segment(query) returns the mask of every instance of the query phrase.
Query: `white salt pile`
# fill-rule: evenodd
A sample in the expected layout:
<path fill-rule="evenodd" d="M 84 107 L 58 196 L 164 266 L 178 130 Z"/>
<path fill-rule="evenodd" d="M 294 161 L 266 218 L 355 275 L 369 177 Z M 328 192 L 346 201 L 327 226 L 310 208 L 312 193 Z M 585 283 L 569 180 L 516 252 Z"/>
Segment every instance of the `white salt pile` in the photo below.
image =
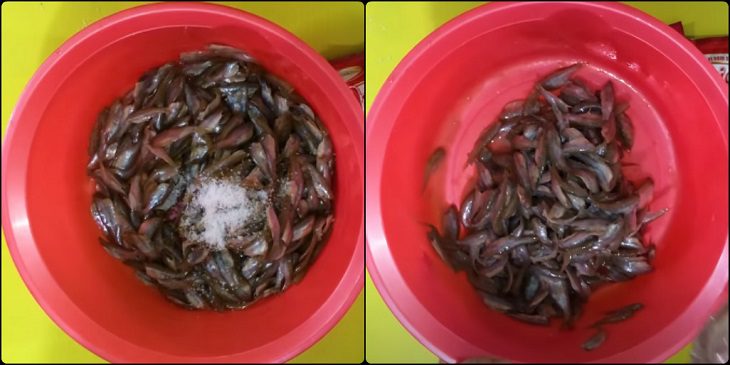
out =
<path fill-rule="evenodd" d="M 185 234 L 188 239 L 204 243 L 214 249 L 219 249 L 225 247 L 227 240 L 231 237 L 239 234 L 246 224 L 263 216 L 267 194 L 263 191 L 249 190 L 228 180 L 205 178 L 197 184 L 193 184 L 188 188 L 189 202 L 184 212 L 181 224 L 185 228 Z"/>

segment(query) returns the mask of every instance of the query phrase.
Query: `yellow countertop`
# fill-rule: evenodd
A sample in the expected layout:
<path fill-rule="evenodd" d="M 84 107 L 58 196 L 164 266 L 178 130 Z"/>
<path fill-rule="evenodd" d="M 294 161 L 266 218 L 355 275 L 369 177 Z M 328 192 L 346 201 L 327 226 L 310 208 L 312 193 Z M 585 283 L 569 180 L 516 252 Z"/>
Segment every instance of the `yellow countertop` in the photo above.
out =
<path fill-rule="evenodd" d="M 382 84 L 400 61 L 416 44 L 434 30 L 447 21 L 470 9 L 482 4 L 484 2 L 447 2 L 438 3 L 420 2 L 369 2 L 366 7 L 366 105 L 369 109 Z M 393 363 L 416 362 L 435 363 L 439 360 L 403 328 L 387 307 L 378 293 L 369 275 L 366 282 L 366 360 L 371 363 Z M 690 36 L 728 35 L 728 4 L 721 2 L 626 2 L 648 13 L 668 24 L 678 21 L 683 21 L 685 32 Z M 666 363 L 686 363 L 690 361 L 688 345 Z"/>
<path fill-rule="evenodd" d="M 67 2 L 63 3 L 37 2 L 14 3 L 4 2 L 2 6 L 2 134 L 4 138 L 11 112 L 25 85 L 46 57 L 67 39 L 84 27 L 108 15 L 144 3 L 118 2 Z M 59 328 L 43 311 L 30 294 L 20 277 L 12 261 L 3 235 L 2 248 L 2 362 L 7 363 L 29 362 L 52 363 L 62 362 L 95 363 L 104 361 L 81 346 Z M 220 2 L 225 5 L 245 10 L 270 20 L 289 30 L 328 58 L 346 55 L 362 50 L 364 41 L 363 16 L 364 6 L 357 2 L 266 3 L 262 2 L 234 3 Z M 361 292 L 356 301 L 338 325 L 315 345 L 294 359 L 292 363 L 360 363 L 364 357 L 364 297 Z"/>

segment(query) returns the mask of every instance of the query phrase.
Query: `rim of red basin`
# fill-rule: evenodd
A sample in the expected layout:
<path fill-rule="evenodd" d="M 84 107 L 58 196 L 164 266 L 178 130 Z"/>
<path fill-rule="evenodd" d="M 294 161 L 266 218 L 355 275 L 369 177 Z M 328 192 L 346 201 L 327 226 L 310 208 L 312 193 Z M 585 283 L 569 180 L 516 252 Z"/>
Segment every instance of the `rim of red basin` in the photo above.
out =
<path fill-rule="evenodd" d="M 273 341 L 244 352 L 214 357 L 194 357 L 173 355 L 137 346 L 110 332 L 85 315 L 66 295 L 47 269 L 41 264 L 42 259 L 37 251 L 30 257 L 21 257 L 17 248 L 18 242 L 35 245 L 28 218 L 25 198 L 29 152 L 37 125 L 18 121 L 27 113 L 43 113 L 28 106 L 29 100 L 45 77 L 67 53 L 107 27 L 127 21 L 136 17 L 184 12 L 194 12 L 227 17 L 233 21 L 251 24 L 273 36 L 285 39 L 292 46 L 300 51 L 295 60 L 301 64 L 307 64 L 312 76 L 328 86 L 332 95 L 347 102 L 335 103 L 341 115 L 351 115 L 362 132 L 364 122 L 361 110 L 337 72 L 319 53 L 287 30 L 265 19 L 242 10 L 220 5 L 200 3 L 159 3 L 138 6 L 112 14 L 84 28 L 67 40 L 46 59 L 34 74 L 21 94 L 11 116 L 2 148 L 2 225 L 11 256 L 21 277 L 37 302 L 54 322 L 69 335 L 93 353 L 111 362 L 185 362 L 205 360 L 219 362 L 241 362 L 252 356 L 274 362 L 285 362 L 305 351 L 329 332 L 342 318 L 354 302 L 364 284 L 364 222 L 360 227 L 353 257 L 349 262 L 345 273 L 330 296 L 317 310 L 314 315 L 287 334 Z M 355 141 L 354 145 L 359 165 L 363 165 L 364 147 L 362 141 Z M 28 263 L 39 263 L 30 271 Z M 84 336 L 81 332 L 94 334 Z M 14 153 L 11 159 L 9 151 Z"/>
<path fill-rule="evenodd" d="M 399 80 L 413 68 L 434 43 L 442 42 L 458 29 L 474 22 L 488 22 L 488 17 L 515 8 L 529 6 L 535 3 L 493 2 L 470 10 L 445 23 L 419 42 L 400 62 L 383 84 L 369 111 L 366 129 L 366 181 L 366 248 L 366 265 L 376 288 L 391 311 L 412 336 L 442 360 L 449 362 L 463 361 L 453 355 L 466 349 L 473 353 L 480 353 L 480 349 L 447 328 L 422 305 L 404 280 L 388 246 L 381 215 L 382 167 L 389 138 L 395 119 L 391 117 L 399 112 L 392 105 L 401 105 L 408 95 L 394 93 Z M 697 297 L 680 317 L 652 337 L 626 351 L 600 359 L 594 362 L 625 362 L 627 358 L 639 358 L 651 363 L 662 362 L 673 355 L 698 335 L 701 328 L 693 328 L 690 324 L 698 315 L 706 319 L 728 300 L 728 237 L 725 246 L 715 265 L 710 281 L 706 283 Z M 728 100 L 728 88 L 712 66 L 692 43 L 667 25 L 642 11 L 617 3 L 601 3 L 573 2 L 562 4 L 603 12 L 613 12 L 625 17 L 630 21 L 643 23 L 654 38 L 668 38 L 673 44 L 672 48 L 658 50 L 670 57 L 680 55 L 691 59 L 683 70 L 702 92 L 704 99 L 709 94 L 719 93 L 724 95 L 724 100 Z M 717 298 L 701 299 L 705 293 L 717 290 L 724 287 L 723 291 Z M 728 124 L 720 122 L 719 126 L 726 146 L 728 138 Z M 655 354 L 649 358 L 643 353 L 648 347 Z M 669 347 L 666 343 L 668 336 L 675 339 Z"/>

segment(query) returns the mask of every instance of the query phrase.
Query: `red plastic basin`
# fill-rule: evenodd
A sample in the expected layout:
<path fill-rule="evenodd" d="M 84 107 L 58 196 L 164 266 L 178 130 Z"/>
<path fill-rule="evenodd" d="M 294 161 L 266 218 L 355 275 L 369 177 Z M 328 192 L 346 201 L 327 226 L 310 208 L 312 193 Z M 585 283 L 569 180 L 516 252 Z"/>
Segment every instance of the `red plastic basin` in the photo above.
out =
<path fill-rule="evenodd" d="M 119 12 L 84 29 L 56 50 L 30 80 L 14 111 L 2 153 L 2 222 L 12 257 L 27 287 L 46 312 L 62 329 L 92 351 L 111 362 L 285 362 L 313 344 L 334 326 L 354 301 L 363 284 L 364 239 L 363 230 L 363 116 L 360 108 L 337 73 L 319 54 L 285 30 L 261 18 L 231 8 L 205 4 L 155 4 Z M 303 280 L 278 296 L 273 296 L 245 310 L 223 313 L 187 311 L 174 305 L 135 278 L 132 270 L 110 257 L 97 243 L 98 231 L 89 213 L 92 186 L 85 172 L 87 139 L 99 111 L 129 89 L 143 72 L 177 58 L 181 51 L 199 49 L 210 43 L 228 44 L 248 51 L 270 71 L 291 83 L 311 104 L 331 133 L 336 155 L 336 217 L 331 238 Z"/>
<path fill-rule="evenodd" d="M 492 3 L 461 15 L 432 33 L 409 53 L 384 84 L 368 116 L 366 165 L 367 264 L 376 286 L 393 312 L 412 334 L 439 357 L 449 362 L 490 355 L 518 362 L 660 362 L 675 353 L 699 332 L 712 310 L 727 299 L 728 254 L 728 86 L 694 46 L 675 31 L 640 11 L 615 3 L 524 3 Z M 462 273 L 456 274 L 441 262 L 426 239 L 426 229 L 420 222 L 437 222 L 448 203 L 459 204 L 467 182 L 475 175 L 472 168 L 464 170 L 466 157 L 480 131 L 492 122 L 506 102 L 524 97 L 540 76 L 576 61 L 588 64 L 576 74 L 595 89 L 612 79 L 619 100 L 630 101 L 629 116 L 634 120 L 636 144 L 627 159 L 640 167 L 626 174 L 632 177 L 651 176 L 657 185 L 651 209 L 670 208 L 670 212 L 651 226 L 647 236 L 658 245 L 654 272 L 629 282 L 612 285 L 594 293 L 573 332 L 524 324 L 487 308 Z M 646 308 L 633 319 L 608 327 L 608 340 L 593 352 L 582 351 L 581 344 L 594 333 L 587 326 L 608 311 L 635 302 L 642 302 Z M 437 146 L 445 146 L 447 155 L 424 195 L 420 191 L 426 160 Z"/>

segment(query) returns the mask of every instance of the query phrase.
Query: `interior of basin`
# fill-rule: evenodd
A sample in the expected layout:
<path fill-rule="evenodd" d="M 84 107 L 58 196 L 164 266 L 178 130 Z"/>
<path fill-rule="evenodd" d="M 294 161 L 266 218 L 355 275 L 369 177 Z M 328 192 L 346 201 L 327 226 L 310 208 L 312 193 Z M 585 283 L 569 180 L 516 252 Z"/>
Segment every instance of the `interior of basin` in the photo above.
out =
<path fill-rule="evenodd" d="M 518 361 L 589 361 L 630 349 L 668 325 L 695 299 L 713 271 L 725 243 L 727 231 L 720 224 L 708 228 L 708 221 L 721 222 L 728 212 L 713 200 L 727 198 L 727 149 L 711 110 L 700 91 L 680 68 L 651 45 L 629 33 L 610 26 L 593 14 L 570 10 L 543 19 L 524 22 L 480 33 L 472 23 L 459 30 L 471 35 L 463 42 L 436 42 L 422 55 L 418 70 L 407 70 L 409 85 L 393 92 L 407 92 L 386 146 L 381 185 L 381 201 L 385 235 L 396 265 L 410 290 L 431 315 L 455 335 L 493 355 Z M 635 146 L 624 159 L 639 166 L 624 170 L 630 179 L 653 178 L 656 190 L 650 209 L 670 208 L 670 213 L 652 224 L 645 237 L 658 246 L 654 272 L 631 281 L 602 288 L 594 293 L 574 331 L 562 331 L 519 323 L 485 307 L 462 273 L 457 275 L 441 262 L 426 239 L 426 228 L 419 222 L 430 222 L 440 226 L 440 215 L 450 203 L 458 206 L 474 173 L 471 167 L 464 170 L 466 158 L 481 130 L 489 125 L 508 101 L 524 98 L 537 79 L 555 69 L 577 62 L 585 63 L 576 75 L 595 90 L 611 79 L 619 100 L 628 101 L 636 133 Z M 644 314 L 610 329 L 611 340 L 592 353 L 583 351 L 580 346 L 592 333 L 586 327 L 606 312 L 636 301 L 645 304 Z M 426 161 L 437 146 L 445 147 L 446 158 L 422 195 L 421 186 Z M 714 168 L 703 167 L 695 161 L 708 161 Z"/>
<path fill-rule="evenodd" d="M 92 42 L 82 43 L 54 66 L 47 79 L 61 80 L 43 113 L 33 141 L 28 168 L 28 213 L 32 231 L 40 253 L 52 276 L 76 306 L 101 327 L 123 339 L 141 347 L 179 356 L 215 356 L 239 353 L 259 347 L 289 333 L 311 318 L 341 285 L 341 281 L 353 256 L 362 220 L 362 191 L 356 188 L 342 189 L 339 185 L 363 174 L 353 138 L 361 138 L 353 121 L 344 121 L 324 87 L 312 81 L 297 62 L 281 54 L 284 42 L 257 30 L 243 27 L 215 27 L 171 26 L 130 34 L 103 47 L 94 47 Z M 184 310 L 164 299 L 157 291 L 142 284 L 128 267 L 110 257 L 96 241 L 100 234 L 89 214 L 93 184 L 86 174 L 88 138 L 93 124 L 102 108 L 134 86 L 135 82 L 145 71 L 176 59 L 180 52 L 204 48 L 209 43 L 229 44 L 248 51 L 270 71 L 290 83 L 310 104 L 329 130 L 337 157 L 334 189 L 337 196 L 334 208 L 336 217 L 330 239 L 302 281 L 286 290 L 283 294 L 270 297 L 244 310 L 221 313 Z M 81 333 L 86 338 L 93 337 L 94 333 Z M 298 58 L 307 55 L 296 49 Z"/>

